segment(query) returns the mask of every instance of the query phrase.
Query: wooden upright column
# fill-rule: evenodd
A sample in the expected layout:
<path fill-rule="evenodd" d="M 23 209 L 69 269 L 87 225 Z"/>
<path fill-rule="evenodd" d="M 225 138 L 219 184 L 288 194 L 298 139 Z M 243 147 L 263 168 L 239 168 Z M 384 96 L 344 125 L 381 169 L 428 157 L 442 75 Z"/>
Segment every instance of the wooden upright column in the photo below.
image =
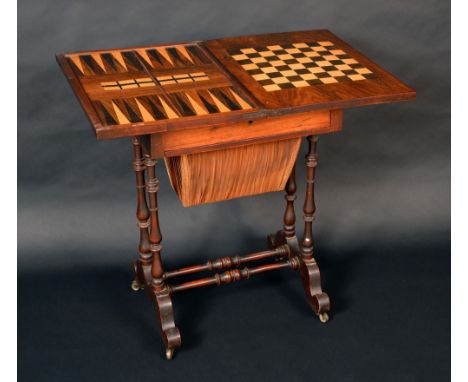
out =
<path fill-rule="evenodd" d="M 166 357 L 172 360 L 174 349 L 181 346 L 181 338 L 179 330 L 175 324 L 170 290 L 165 283 L 163 277 L 164 271 L 161 259 L 161 244 L 162 238 L 159 225 L 158 210 L 157 193 L 159 189 L 159 181 L 156 177 L 155 168 L 157 161 L 146 155 L 145 163 L 147 174 L 146 190 L 148 194 L 150 218 L 150 230 L 149 239 L 152 258 L 151 275 L 151 287 L 153 291 L 157 309 L 157 316 L 162 336 L 166 349 Z"/>
<path fill-rule="evenodd" d="M 328 312 L 330 309 L 330 300 L 327 294 L 323 292 L 321 287 L 320 272 L 314 256 L 313 225 L 315 210 L 316 210 L 314 197 L 315 171 L 318 159 L 317 154 L 317 148 L 318 136 L 307 136 L 309 148 L 306 157 L 306 192 L 303 210 L 304 230 L 301 246 L 301 258 L 300 271 L 306 296 L 310 306 L 319 317 L 322 322 L 328 321 Z"/>
<path fill-rule="evenodd" d="M 286 239 L 295 237 L 295 223 L 296 219 L 294 207 L 294 202 L 296 198 L 296 192 L 297 188 L 295 178 L 295 167 L 293 167 L 285 188 L 286 193 L 285 198 L 287 204 L 284 215 L 283 222 L 284 220 L 283 231 Z"/>
<path fill-rule="evenodd" d="M 149 220 L 150 216 L 147 204 L 145 192 L 145 171 L 144 158 L 142 152 L 142 148 L 137 138 L 132 139 L 134 155 L 133 165 L 136 177 L 137 201 L 136 218 L 137 216 L 137 224 L 139 228 L 140 237 L 138 249 L 139 251 L 139 256 L 138 260 L 134 265 L 134 270 L 135 278 L 132 283 L 132 289 L 136 291 L 143 289 L 146 282 L 145 273 L 149 273 L 152 261 L 151 256 L 148 228 L 150 224 Z"/>
<path fill-rule="evenodd" d="M 313 258 L 313 232 L 312 232 L 314 216 L 316 208 L 314 194 L 315 170 L 318 158 L 316 154 L 318 138 L 317 136 L 309 136 L 307 138 L 309 145 L 309 150 L 306 156 L 306 194 L 303 209 L 304 229 L 302 243 L 302 255 L 304 259 L 309 259 Z"/>

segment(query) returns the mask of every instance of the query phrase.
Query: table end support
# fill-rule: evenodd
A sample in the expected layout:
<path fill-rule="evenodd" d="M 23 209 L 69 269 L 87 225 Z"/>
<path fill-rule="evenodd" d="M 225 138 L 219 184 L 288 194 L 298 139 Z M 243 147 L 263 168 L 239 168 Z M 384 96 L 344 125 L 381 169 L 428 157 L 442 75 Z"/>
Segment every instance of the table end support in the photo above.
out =
<path fill-rule="evenodd" d="M 321 322 L 327 322 L 330 309 L 330 299 L 328 295 L 322 291 L 320 272 L 319 267 L 314 257 L 314 245 L 312 229 L 316 207 L 314 198 L 315 170 L 318 163 L 317 148 L 318 136 L 308 136 L 308 152 L 306 156 L 306 194 L 303 209 L 304 231 L 301 246 L 301 259 L 299 269 L 304 289 L 308 303 L 319 317 Z"/>
<path fill-rule="evenodd" d="M 313 246 L 312 223 L 314 219 L 315 209 L 314 193 L 315 171 L 317 164 L 317 158 L 316 149 L 318 137 L 314 136 L 308 136 L 309 149 L 306 158 L 307 173 L 306 180 L 307 184 L 305 201 L 303 210 L 304 214 L 304 233 L 301 245 L 300 245 L 295 232 L 295 224 L 294 201 L 296 198 L 296 184 L 294 167 L 285 187 L 287 205 L 284 215 L 284 219 L 283 229 L 278 231 L 274 234 L 268 236 L 268 245 L 270 249 L 274 249 L 282 245 L 287 244 L 290 248 L 291 252 L 291 256 L 296 256 L 299 260 L 299 271 L 306 296 L 307 301 L 321 322 L 327 322 L 329 318 L 330 304 L 330 300 L 328 295 L 322 291 L 320 272 L 318 265 L 314 257 Z"/>
<path fill-rule="evenodd" d="M 166 350 L 166 357 L 168 360 L 172 359 L 175 349 L 181 347 L 181 337 L 180 332 L 175 323 L 172 301 L 170 290 L 163 279 L 164 270 L 161 258 L 161 252 L 162 248 L 161 244 L 162 238 L 159 225 L 158 210 L 157 193 L 159 189 L 159 181 L 156 177 L 156 171 L 155 169 L 157 161 L 146 155 L 144 162 L 147 173 L 146 191 L 148 195 L 150 219 L 149 242 L 152 262 L 149 274 L 145 273 L 145 287 L 148 296 L 154 301 L 156 308 L 158 322 L 161 334 Z"/>

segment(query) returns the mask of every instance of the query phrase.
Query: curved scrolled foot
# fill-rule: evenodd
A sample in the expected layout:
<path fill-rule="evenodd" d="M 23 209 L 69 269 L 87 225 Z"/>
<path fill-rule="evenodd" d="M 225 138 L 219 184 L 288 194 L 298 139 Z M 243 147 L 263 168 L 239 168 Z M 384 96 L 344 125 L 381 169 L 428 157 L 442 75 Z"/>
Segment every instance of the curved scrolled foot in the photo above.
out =
<path fill-rule="evenodd" d="M 155 292 L 155 299 L 157 311 L 157 316 L 162 338 L 166 349 L 166 355 L 167 359 L 171 359 L 176 348 L 181 347 L 181 337 L 179 329 L 175 325 L 173 309 L 171 297 L 169 292 L 167 290 L 160 292 Z M 167 357 L 169 353 L 170 358 Z"/>
<path fill-rule="evenodd" d="M 308 303 L 314 311 L 319 317 L 322 322 L 327 322 L 329 318 L 328 313 L 330 310 L 330 300 L 329 295 L 322 291 L 320 273 L 318 266 L 314 258 L 309 259 L 300 259 L 300 273 L 304 289 Z"/>

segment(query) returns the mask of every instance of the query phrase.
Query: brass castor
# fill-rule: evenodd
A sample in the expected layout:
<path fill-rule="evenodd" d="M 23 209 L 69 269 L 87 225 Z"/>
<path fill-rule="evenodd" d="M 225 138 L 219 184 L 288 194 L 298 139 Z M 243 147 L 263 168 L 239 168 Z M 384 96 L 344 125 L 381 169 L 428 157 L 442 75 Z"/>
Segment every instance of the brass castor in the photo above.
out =
<path fill-rule="evenodd" d="M 169 348 L 167 349 L 166 350 L 166 359 L 168 360 L 172 360 L 173 358 L 174 353 L 174 349 L 170 348 Z"/>
<path fill-rule="evenodd" d="M 329 319 L 329 316 L 327 312 L 324 312 L 319 314 L 319 318 L 322 323 L 326 323 Z"/>
<path fill-rule="evenodd" d="M 134 291 L 140 291 L 138 290 L 142 289 L 138 282 L 135 280 L 133 280 L 131 284 L 131 289 Z"/>

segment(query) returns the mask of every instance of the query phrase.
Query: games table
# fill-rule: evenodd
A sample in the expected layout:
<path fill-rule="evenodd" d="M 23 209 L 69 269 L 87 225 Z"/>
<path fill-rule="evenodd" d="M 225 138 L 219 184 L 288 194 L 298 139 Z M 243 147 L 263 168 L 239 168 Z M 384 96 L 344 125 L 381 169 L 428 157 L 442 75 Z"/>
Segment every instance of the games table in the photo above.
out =
<path fill-rule="evenodd" d="M 176 44 L 58 54 L 57 60 L 90 121 L 98 139 L 133 137 L 133 166 L 136 174 L 137 206 L 136 215 L 140 234 L 139 255 L 133 266 L 134 277 L 132 287 L 135 291 L 143 289 L 156 307 L 158 320 L 168 359 L 172 358 L 175 349 L 181 346 L 181 336 L 173 315 L 172 296 L 176 293 L 205 286 L 231 283 L 273 270 L 290 268 L 299 272 L 308 303 L 323 323 L 329 320 L 330 297 L 322 291 L 318 264 L 315 259 L 312 226 L 315 211 L 314 190 L 318 135 L 342 130 L 342 109 L 365 105 L 407 100 L 415 98 L 415 91 L 387 72 L 327 30 L 269 34 Z M 162 250 L 157 197 L 159 186 L 155 166 L 159 158 L 164 159 L 172 187 L 185 207 L 285 189 L 286 204 L 282 229 L 268 236 L 268 250 L 241 256 L 225 257 L 170 271 L 164 269 L 161 257 Z M 306 193 L 303 208 L 304 233 L 300 242 L 296 236 L 294 204 L 296 189 L 294 168 L 302 137 L 307 137 L 308 151 L 306 158 Z M 210 276 L 174 283 L 176 278 L 200 272 L 213 272 Z"/>

